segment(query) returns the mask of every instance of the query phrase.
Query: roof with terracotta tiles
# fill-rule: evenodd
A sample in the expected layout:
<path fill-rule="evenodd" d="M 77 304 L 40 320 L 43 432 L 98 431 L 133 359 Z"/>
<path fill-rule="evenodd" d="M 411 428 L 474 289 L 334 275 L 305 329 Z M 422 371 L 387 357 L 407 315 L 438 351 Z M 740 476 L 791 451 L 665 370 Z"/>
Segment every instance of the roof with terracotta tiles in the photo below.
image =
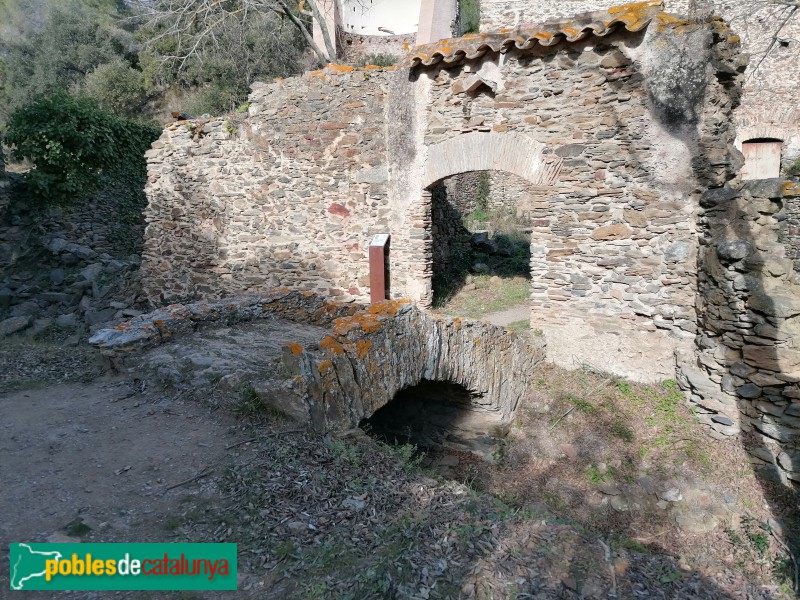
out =
<path fill-rule="evenodd" d="M 562 41 L 575 42 L 590 36 L 604 36 L 622 27 L 628 31 L 635 32 L 644 29 L 664 8 L 662 0 L 651 0 L 612 7 L 607 10 L 580 14 L 570 19 L 551 22 L 540 25 L 521 25 L 513 29 L 505 29 L 495 32 L 476 34 L 468 34 L 461 38 L 446 39 L 417 47 L 404 59 L 404 65 L 413 67 L 419 65 L 431 66 L 441 62 L 453 64 L 465 59 L 479 58 L 488 52 L 504 52 L 514 48 L 525 50 L 537 45 L 552 46 Z"/>

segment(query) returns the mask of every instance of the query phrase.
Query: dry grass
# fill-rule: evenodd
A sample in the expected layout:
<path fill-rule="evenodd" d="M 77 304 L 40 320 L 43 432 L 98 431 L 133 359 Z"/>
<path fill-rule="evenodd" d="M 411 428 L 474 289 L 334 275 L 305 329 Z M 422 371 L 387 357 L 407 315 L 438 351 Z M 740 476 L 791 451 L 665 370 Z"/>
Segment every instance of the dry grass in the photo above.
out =
<path fill-rule="evenodd" d="M 254 598 L 547 598 L 606 597 L 614 590 L 617 598 L 652 597 L 679 598 L 788 598 L 785 554 L 758 526 L 770 516 L 786 520 L 780 504 L 770 504 L 762 484 L 755 479 L 738 441 L 714 442 L 702 433 L 672 382 L 649 386 L 637 385 L 596 373 L 548 368 L 508 433 L 501 463 L 492 466 L 469 454 L 455 453 L 460 459 L 451 478 L 420 468 L 412 448 L 387 446 L 360 434 L 343 438 L 279 430 L 290 425 L 273 423 L 271 433 L 262 429 L 246 463 L 233 464 L 215 483 L 221 500 L 199 496 L 186 504 L 185 512 L 169 520 L 169 533 L 177 539 L 238 542 L 242 572 L 247 574 L 241 595 Z M 683 534 L 666 512 L 650 505 L 619 513 L 602 501 L 601 487 L 634 488 L 644 476 L 652 479 L 657 488 L 674 482 L 730 492 L 747 514 L 705 535 Z M 563 455 L 566 443 L 575 449 L 574 459 Z"/>
<path fill-rule="evenodd" d="M 3 339 L 0 345 L 0 363 L 3 367 L 0 371 L 0 393 L 40 386 L 49 383 L 88 382 L 105 372 L 94 350 L 84 344 L 74 347 L 65 347 L 64 341 L 75 333 L 69 329 L 51 328 L 42 335 L 34 337 L 23 335 L 16 335 Z"/>
<path fill-rule="evenodd" d="M 488 314 L 527 304 L 530 291 L 530 281 L 522 277 L 503 278 L 486 275 L 479 275 L 470 277 L 467 285 L 456 293 L 443 305 L 437 309 L 440 313 L 479 318 Z"/>
<path fill-rule="evenodd" d="M 535 392 L 521 412 L 507 440 L 504 464 L 499 468 L 481 464 L 471 466 L 459 475 L 483 492 L 490 493 L 521 509 L 532 502 L 545 504 L 553 512 L 620 544 L 646 551 L 679 557 L 689 565 L 713 565 L 767 585 L 787 586 L 784 551 L 767 534 L 756 538 L 761 547 L 749 542 L 736 546 L 731 543 L 731 532 L 746 541 L 752 538 L 743 528 L 747 519 L 762 525 L 773 517 L 786 526 L 785 536 L 796 540 L 800 525 L 795 514 L 797 494 L 755 476 L 740 439 L 716 441 L 708 437 L 694 419 L 674 381 L 649 386 L 632 383 L 589 370 L 567 371 L 551 366 L 543 371 Z M 726 515 L 714 531 L 700 536 L 688 535 L 676 525 L 672 512 L 656 505 L 654 496 L 645 492 L 647 485 L 662 491 L 676 486 L 685 491 L 696 490 L 698 497 L 708 496 L 710 504 Z M 608 501 L 613 497 L 600 491 L 614 489 L 641 502 L 620 513 Z"/>

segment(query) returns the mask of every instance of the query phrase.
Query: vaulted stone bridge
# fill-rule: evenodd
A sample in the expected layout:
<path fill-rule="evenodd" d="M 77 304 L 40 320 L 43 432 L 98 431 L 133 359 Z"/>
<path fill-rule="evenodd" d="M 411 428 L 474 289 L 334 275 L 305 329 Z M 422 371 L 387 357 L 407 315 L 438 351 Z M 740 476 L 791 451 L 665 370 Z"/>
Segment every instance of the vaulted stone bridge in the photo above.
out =
<path fill-rule="evenodd" d="M 325 301 L 311 294 L 284 290 L 210 303 L 198 303 L 162 308 L 117 327 L 98 332 L 91 341 L 117 370 L 149 368 L 159 374 L 172 345 L 177 350 L 199 337 L 199 349 L 176 363 L 174 376 L 181 377 L 180 371 L 201 363 L 209 382 L 227 377 L 227 383 L 254 385 L 270 404 L 320 430 L 353 428 L 394 399 L 398 392 L 428 381 L 455 383 L 469 393 L 470 401 L 466 409 L 483 413 L 494 424 L 508 423 L 527 393 L 545 353 L 543 338 L 521 336 L 485 323 L 454 318 L 437 317 L 405 301 L 389 301 L 368 307 Z M 242 327 L 232 334 L 242 355 L 232 355 L 229 364 L 219 360 L 232 349 L 220 346 L 213 337 L 202 337 L 234 323 Z M 254 346 L 248 346 L 246 329 L 255 327 Z M 261 343 L 272 335 L 274 343 Z"/>

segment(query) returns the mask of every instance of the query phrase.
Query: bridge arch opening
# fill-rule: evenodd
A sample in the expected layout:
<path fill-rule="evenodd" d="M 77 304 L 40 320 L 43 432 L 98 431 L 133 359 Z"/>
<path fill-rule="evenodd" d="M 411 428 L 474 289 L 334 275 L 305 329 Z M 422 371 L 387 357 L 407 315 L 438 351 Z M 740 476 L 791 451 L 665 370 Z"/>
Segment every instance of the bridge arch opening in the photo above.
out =
<path fill-rule="evenodd" d="M 391 401 L 367 418 L 363 419 L 359 425 L 368 434 L 385 443 L 393 445 L 414 445 L 421 453 L 444 449 L 464 451 L 489 457 L 502 441 L 497 435 L 504 425 L 498 413 L 492 411 L 484 396 L 459 384 L 448 381 L 423 380 L 418 384 L 399 391 Z"/>

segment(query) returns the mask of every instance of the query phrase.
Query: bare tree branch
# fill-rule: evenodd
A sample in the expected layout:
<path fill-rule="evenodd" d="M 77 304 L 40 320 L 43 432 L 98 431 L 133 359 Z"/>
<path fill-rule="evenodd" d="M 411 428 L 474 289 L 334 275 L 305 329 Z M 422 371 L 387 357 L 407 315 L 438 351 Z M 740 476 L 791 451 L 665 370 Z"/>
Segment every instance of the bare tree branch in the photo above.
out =
<path fill-rule="evenodd" d="M 163 44 L 173 45 L 175 50 L 165 53 L 157 52 L 162 61 L 177 65 L 178 70 L 182 70 L 190 59 L 197 56 L 202 48 L 218 46 L 217 37 L 228 22 L 247 19 L 251 13 L 273 13 L 287 19 L 303 38 L 321 63 L 326 63 L 336 58 L 336 54 L 331 35 L 317 3 L 325 0 L 305 0 L 294 7 L 289 0 L 237 0 L 233 2 L 226 0 L 132 0 L 132 4 L 137 8 L 137 15 L 155 32 L 145 44 L 153 51 Z M 328 55 L 315 43 L 311 30 L 311 19 L 304 20 L 305 13 L 312 15 L 319 22 Z M 311 9 L 310 13 L 302 8 L 305 2 Z"/>

